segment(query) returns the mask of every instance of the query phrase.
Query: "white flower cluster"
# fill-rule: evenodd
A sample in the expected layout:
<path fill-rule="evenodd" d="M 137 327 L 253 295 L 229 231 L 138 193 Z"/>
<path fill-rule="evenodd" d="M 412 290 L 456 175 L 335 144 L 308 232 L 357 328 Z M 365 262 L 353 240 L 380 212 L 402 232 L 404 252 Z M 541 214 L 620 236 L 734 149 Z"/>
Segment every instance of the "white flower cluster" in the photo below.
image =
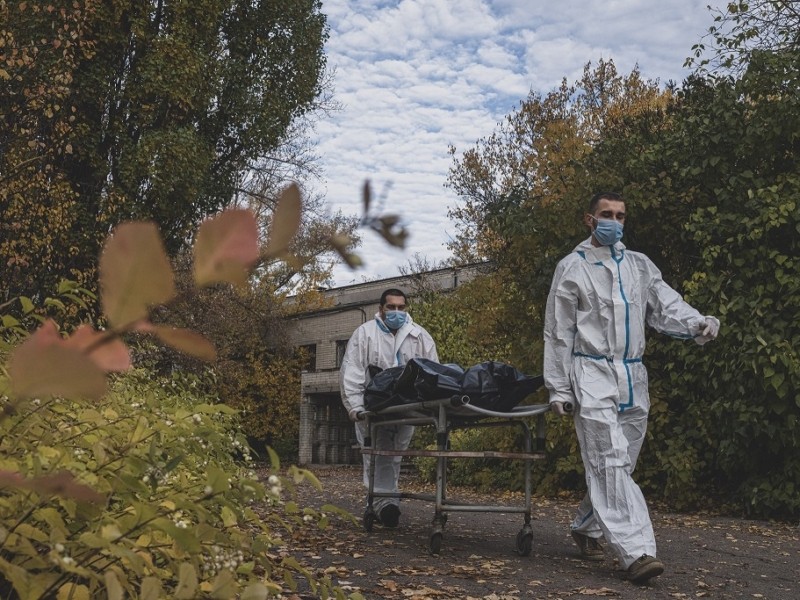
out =
<path fill-rule="evenodd" d="M 269 490 L 270 494 L 275 497 L 279 497 L 282 491 L 282 487 L 280 479 L 275 475 L 270 475 L 267 481 L 270 487 Z"/>
<path fill-rule="evenodd" d="M 178 510 L 172 516 L 173 521 L 178 529 L 187 529 L 192 523 L 190 519 L 186 518 L 185 519 L 182 511 Z"/>
<path fill-rule="evenodd" d="M 75 559 L 68 555 L 64 554 L 65 550 L 64 544 L 59 543 L 53 544 L 51 555 L 51 560 L 55 565 L 67 567 L 74 566 L 76 563 Z"/>
<path fill-rule="evenodd" d="M 244 562 L 244 554 L 242 550 L 236 550 L 229 548 L 224 548 L 216 544 L 207 549 L 208 555 L 203 557 L 201 567 L 205 577 L 210 578 L 215 576 L 225 568 L 233 572 Z"/>

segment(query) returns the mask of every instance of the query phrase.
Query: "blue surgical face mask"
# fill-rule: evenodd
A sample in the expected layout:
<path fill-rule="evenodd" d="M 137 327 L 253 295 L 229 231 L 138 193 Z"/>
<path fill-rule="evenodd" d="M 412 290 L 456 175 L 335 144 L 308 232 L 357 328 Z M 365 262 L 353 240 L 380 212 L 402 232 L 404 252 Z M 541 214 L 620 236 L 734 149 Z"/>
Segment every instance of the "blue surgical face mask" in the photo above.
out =
<path fill-rule="evenodd" d="M 593 232 L 593 234 L 598 243 L 604 246 L 611 246 L 620 241 L 623 235 L 623 224 L 616 220 L 608 219 L 597 219 L 591 216 L 597 223 L 596 227 Z"/>
<path fill-rule="evenodd" d="M 402 327 L 406 323 L 407 313 L 404 311 L 395 310 L 385 311 L 385 316 L 384 320 L 387 326 L 391 329 L 396 330 Z"/>

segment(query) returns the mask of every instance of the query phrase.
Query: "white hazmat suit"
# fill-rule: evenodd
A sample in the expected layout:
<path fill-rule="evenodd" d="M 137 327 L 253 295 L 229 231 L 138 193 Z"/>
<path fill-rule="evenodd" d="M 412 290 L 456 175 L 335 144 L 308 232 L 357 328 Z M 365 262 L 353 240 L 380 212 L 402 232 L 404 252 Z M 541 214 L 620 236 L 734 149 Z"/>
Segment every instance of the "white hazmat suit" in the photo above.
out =
<path fill-rule="evenodd" d="M 650 403 L 647 372 L 642 360 L 645 348 L 645 325 L 676 338 L 692 339 L 701 344 L 713 338 L 698 335 L 709 318 L 719 325 L 715 317 L 704 317 L 663 280 L 657 267 L 643 254 L 627 250 L 622 242 L 609 246 L 594 247 L 589 237 L 557 265 L 547 302 L 544 335 L 544 379 L 552 402 L 573 403 L 576 430 L 586 474 L 588 492 L 579 507 L 571 530 L 592 538 L 604 537 L 626 569 L 643 555 L 656 556 L 655 538 L 647 507 L 641 490 L 631 477 L 645 437 Z"/>
<path fill-rule="evenodd" d="M 340 370 L 340 386 L 342 401 L 352 421 L 359 412 L 364 411 L 364 391 L 370 380 L 369 365 L 385 369 L 397 366 L 404 366 L 411 358 L 425 358 L 438 362 L 436 347 L 432 337 L 408 315 L 404 324 L 393 334 L 380 317 L 380 313 L 376 313 L 375 318 L 359 326 L 349 340 Z M 398 486 L 402 456 L 376 456 L 374 492 L 399 494 Z M 377 439 L 372 439 L 372 447 L 378 450 L 407 450 L 413 435 L 414 427 L 409 425 L 377 427 Z M 378 497 L 374 500 L 373 507 L 377 514 L 389 503 L 399 505 L 399 498 Z M 355 421 L 356 437 L 362 446 L 368 431 L 364 421 Z M 369 456 L 363 456 L 363 478 L 365 487 L 369 482 Z"/>

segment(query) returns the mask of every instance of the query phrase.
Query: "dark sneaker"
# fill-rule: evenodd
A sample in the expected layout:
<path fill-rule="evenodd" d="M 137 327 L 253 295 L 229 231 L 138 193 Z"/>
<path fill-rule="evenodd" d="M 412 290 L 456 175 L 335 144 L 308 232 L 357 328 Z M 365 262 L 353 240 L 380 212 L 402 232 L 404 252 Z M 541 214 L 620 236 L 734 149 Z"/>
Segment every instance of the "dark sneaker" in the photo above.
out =
<path fill-rule="evenodd" d="M 379 519 L 383 526 L 393 528 L 398 526 L 399 522 L 399 518 L 401 513 L 398 506 L 394 504 L 388 504 L 380 510 Z"/>
<path fill-rule="evenodd" d="M 648 555 L 643 555 L 632 564 L 628 569 L 628 579 L 635 584 L 642 584 L 646 582 L 650 579 L 663 573 L 664 569 L 664 564 L 656 558 Z"/>
<path fill-rule="evenodd" d="M 600 561 L 604 560 L 604 555 L 602 547 L 597 539 L 572 531 L 571 534 L 577 545 L 582 559 L 592 561 Z"/>

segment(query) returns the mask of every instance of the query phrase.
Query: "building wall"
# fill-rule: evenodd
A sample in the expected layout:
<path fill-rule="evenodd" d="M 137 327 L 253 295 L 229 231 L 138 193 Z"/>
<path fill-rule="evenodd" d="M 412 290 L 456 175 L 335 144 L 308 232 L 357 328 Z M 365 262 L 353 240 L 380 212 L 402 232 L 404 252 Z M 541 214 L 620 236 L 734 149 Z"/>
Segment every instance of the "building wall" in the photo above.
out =
<path fill-rule="evenodd" d="M 350 336 L 356 328 L 374 316 L 378 310 L 381 293 L 388 288 L 398 288 L 404 291 L 413 304 L 413 291 L 422 285 L 426 289 L 446 292 L 475 277 L 488 266 L 482 264 L 456 268 L 441 269 L 417 275 L 398 277 L 326 290 L 323 294 L 330 304 L 325 308 L 293 316 L 290 331 L 291 343 L 295 346 L 314 346 L 316 359 L 309 369 L 303 372 L 301 378 L 299 458 L 300 465 L 319 464 L 355 464 L 361 461 L 353 426 L 343 408 L 339 391 L 339 366 L 337 358 L 337 347 L 339 359 Z"/>

